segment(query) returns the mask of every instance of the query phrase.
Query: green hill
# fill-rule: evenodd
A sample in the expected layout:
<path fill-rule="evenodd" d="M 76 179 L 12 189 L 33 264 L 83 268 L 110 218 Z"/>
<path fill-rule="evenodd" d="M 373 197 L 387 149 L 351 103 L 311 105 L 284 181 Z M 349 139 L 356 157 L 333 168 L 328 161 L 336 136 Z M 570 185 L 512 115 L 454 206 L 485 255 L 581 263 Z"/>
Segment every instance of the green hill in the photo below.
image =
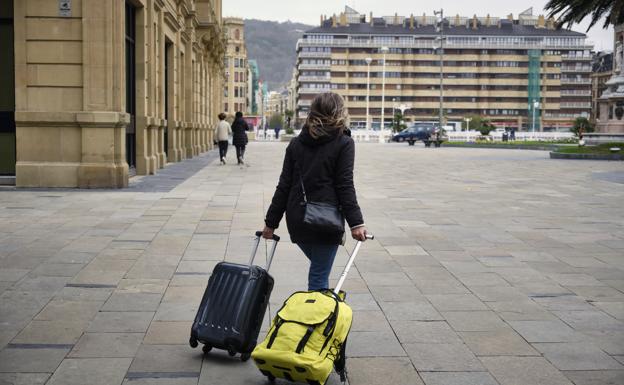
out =
<path fill-rule="evenodd" d="M 297 41 L 302 35 L 304 31 L 314 27 L 302 23 L 268 21 L 252 19 L 245 19 L 245 39 L 247 50 L 248 59 L 253 59 L 257 60 L 260 72 L 260 76 L 263 81 L 267 83 L 270 90 L 277 90 L 283 87 L 290 81 L 296 58 L 296 54 L 295 50 Z"/>

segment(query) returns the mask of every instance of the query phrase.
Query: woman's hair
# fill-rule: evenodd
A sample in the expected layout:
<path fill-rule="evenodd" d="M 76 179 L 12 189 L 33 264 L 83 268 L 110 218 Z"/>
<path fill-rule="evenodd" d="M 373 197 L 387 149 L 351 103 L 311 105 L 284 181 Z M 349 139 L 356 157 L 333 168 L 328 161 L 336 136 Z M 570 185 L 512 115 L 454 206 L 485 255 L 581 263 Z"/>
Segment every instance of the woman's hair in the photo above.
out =
<path fill-rule="evenodd" d="M 226 118 L 226 114 L 222 112 L 223 113 L 219 113 L 218 116 L 219 120 L 224 120 Z"/>
<path fill-rule="evenodd" d="M 235 117 L 237 118 L 241 118 L 243 117 L 243 113 L 240 111 L 239 111 L 235 113 Z"/>
<path fill-rule="evenodd" d="M 347 129 L 347 125 L 346 121 L 347 117 L 343 99 L 339 94 L 331 92 L 325 92 L 317 95 L 312 101 L 310 111 L 306 120 L 305 124 L 311 136 L 316 139 L 326 136 L 331 136 L 337 133 L 341 134 Z"/>

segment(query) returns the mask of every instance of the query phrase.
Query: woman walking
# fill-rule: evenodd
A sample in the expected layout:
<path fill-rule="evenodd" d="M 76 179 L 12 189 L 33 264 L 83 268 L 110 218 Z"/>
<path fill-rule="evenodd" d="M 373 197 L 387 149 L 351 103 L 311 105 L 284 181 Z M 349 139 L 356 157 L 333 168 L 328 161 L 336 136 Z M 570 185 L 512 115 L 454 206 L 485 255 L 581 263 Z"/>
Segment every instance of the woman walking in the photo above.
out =
<path fill-rule="evenodd" d="M 226 161 L 225 160 L 227 153 L 229 136 L 232 135 L 232 130 L 229 123 L 225 120 L 226 114 L 221 112 L 218 116 L 219 120 L 220 120 L 217 126 L 216 133 L 219 149 L 221 164 L 225 165 Z"/>
<path fill-rule="evenodd" d="M 307 206 L 312 205 L 338 208 L 341 212 L 350 228 L 351 235 L 355 240 L 365 241 L 367 232 L 356 196 L 353 180 L 354 154 L 355 147 L 354 142 L 350 137 L 345 135 L 346 128 L 346 116 L 343 99 L 337 93 L 323 93 L 316 96 L 312 102 L 310 112 L 299 136 L 291 141 L 286 150 L 283 167 L 275 193 L 265 219 L 264 238 L 271 239 L 285 212 L 288 230 L 292 242 L 297 244 L 311 262 L 308 277 L 308 290 L 329 289 L 329 276 L 339 245 L 343 243 L 344 231 L 333 226 L 324 228 L 316 223 L 311 223 Z"/>
<path fill-rule="evenodd" d="M 232 124 L 233 138 L 233 144 L 236 149 L 238 164 L 244 164 L 244 156 L 246 144 L 248 143 L 247 132 L 249 128 L 246 122 L 243 118 L 242 112 L 238 111 L 235 115 L 235 119 Z"/>

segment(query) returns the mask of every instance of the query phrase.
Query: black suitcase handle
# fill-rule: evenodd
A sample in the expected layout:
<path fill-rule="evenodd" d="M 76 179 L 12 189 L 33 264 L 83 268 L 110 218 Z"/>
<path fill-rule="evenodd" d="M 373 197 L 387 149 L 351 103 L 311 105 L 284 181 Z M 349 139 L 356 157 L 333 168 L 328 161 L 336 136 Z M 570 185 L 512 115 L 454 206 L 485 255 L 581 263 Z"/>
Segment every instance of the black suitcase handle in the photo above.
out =
<path fill-rule="evenodd" d="M 250 259 L 249 263 L 250 267 L 253 263 L 259 247 L 260 241 L 261 241 L 263 232 L 258 230 L 255 234 L 255 240 Z M 274 234 L 273 235 L 273 244 L 272 244 L 265 270 L 268 272 L 274 256 L 278 242 L 280 241 L 280 237 Z"/>
<path fill-rule="evenodd" d="M 280 241 L 280 237 L 278 235 L 274 234 L 273 234 L 272 238 L 275 242 L 279 242 Z M 263 231 L 257 231 L 255 234 L 256 237 L 262 237 Z"/>

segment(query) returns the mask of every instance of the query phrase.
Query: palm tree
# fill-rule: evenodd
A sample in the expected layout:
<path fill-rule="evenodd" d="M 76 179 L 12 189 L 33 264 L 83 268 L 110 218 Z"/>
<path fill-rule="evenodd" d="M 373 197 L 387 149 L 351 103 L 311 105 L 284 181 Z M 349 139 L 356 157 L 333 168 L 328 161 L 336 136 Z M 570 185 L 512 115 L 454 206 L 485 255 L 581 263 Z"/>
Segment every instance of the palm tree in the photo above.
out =
<path fill-rule="evenodd" d="M 552 17 L 559 18 L 559 25 L 567 24 L 568 27 L 580 22 L 586 17 L 591 15 L 591 22 L 587 30 L 591 29 L 601 18 L 606 17 L 603 28 L 607 28 L 611 25 L 616 25 L 624 23 L 624 0 L 549 0 L 544 9 L 550 12 L 548 17 Z"/>

